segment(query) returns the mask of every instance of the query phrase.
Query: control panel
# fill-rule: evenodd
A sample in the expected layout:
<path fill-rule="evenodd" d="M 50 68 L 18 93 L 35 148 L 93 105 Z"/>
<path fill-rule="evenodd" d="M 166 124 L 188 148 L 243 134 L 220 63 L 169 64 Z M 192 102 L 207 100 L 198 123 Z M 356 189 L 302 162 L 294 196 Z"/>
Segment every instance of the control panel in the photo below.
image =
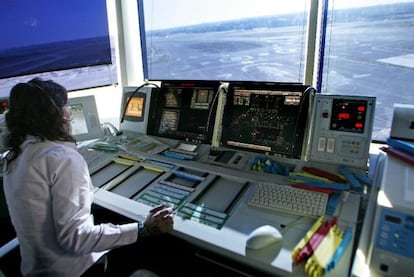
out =
<path fill-rule="evenodd" d="M 369 232 L 371 237 L 371 249 L 369 255 L 368 253 L 371 276 L 409 276 L 413 271 L 414 254 L 413 250 L 414 244 L 414 213 L 413 206 L 414 186 L 412 181 L 414 177 L 414 172 L 413 167 L 406 163 L 392 157 L 387 158 L 383 171 L 383 177 L 381 181 L 380 188 L 376 201 L 377 207 L 374 218 L 373 230 Z"/>
<path fill-rule="evenodd" d="M 395 210 L 383 207 L 380 211 L 379 218 L 378 217 L 379 223 L 375 236 L 375 247 L 383 250 L 412 259 L 414 259 L 414 253 L 412 250 L 414 247 L 414 216 L 410 214 Z"/>
<path fill-rule="evenodd" d="M 369 275 L 373 277 L 382 276 L 411 276 L 414 271 L 414 254 L 413 250 L 414 244 L 414 185 L 413 181 L 414 175 L 414 167 L 407 163 L 391 156 L 380 156 L 380 162 L 378 165 L 377 173 L 370 196 L 358 247 L 357 253 L 353 268 L 353 276 L 361 277 Z"/>
<path fill-rule="evenodd" d="M 346 165 L 366 169 L 372 132 L 375 107 L 375 97 L 368 97 L 341 95 L 316 94 L 315 97 L 311 138 L 311 144 L 309 160 L 328 163 Z"/>

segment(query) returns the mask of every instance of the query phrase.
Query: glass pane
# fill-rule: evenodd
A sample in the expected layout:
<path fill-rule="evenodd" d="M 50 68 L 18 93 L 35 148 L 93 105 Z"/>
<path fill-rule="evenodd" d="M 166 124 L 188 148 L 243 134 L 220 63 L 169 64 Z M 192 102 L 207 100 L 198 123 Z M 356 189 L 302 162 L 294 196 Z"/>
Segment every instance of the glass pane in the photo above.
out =
<path fill-rule="evenodd" d="M 108 24 L 106 1 L 60 0 L 41 0 L 35 1 L 13 0 L 4 0 L 0 12 L 0 32 L 3 38 L 0 47 L 0 97 L 8 96 L 11 87 L 20 82 L 24 82 L 36 76 L 46 79 L 51 79 L 63 85 L 70 90 L 106 85 L 116 83 L 116 68 L 113 62 L 114 52 L 111 46 Z"/>
<path fill-rule="evenodd" d="M 306 32 L 308 0 L 291 1 L 275 0 L 258 0 L 253 2 L 249 0 L 213 0 L 205 1 L 183 0 L 139 0 L 140 23 L 143 47 L 144 72 L 145 78 L 152 80 L 217 80 L 303 82 L 304 53 L 306 42 Z"/>
<path fill-rule="evenodd" d="M 329 1 L 329 9 L 326 36 L 325 57 L 323 70 L 322 93 L 377 96 L 373 135 L 373 139 L 383 141 L 389 137 L 393 112 L 393 103 L 414 104 L 413 90 L 414 80 L 414 1 L 390 0 L 377 1 L 341 0 Z"/>

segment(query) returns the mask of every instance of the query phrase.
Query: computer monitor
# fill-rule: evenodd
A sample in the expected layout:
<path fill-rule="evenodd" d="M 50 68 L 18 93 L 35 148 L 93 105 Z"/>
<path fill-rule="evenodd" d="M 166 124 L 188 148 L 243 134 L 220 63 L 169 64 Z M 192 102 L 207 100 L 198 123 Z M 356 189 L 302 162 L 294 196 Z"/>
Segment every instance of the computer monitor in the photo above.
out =
<path fill-rule="evenodd" d="M 226 147 L 291 158 L 301 158 L 304 138 L 308 118 L 309 96 L 314 90 L 313 88 L 305 85 L 294 83 L 250 82 L 231 82 L 228 90 L 225 108 L 223 114 L 221 144 Z"/>
<path fill-rule="evenodd" d="M 95 139 L 103 137 L 103 131 L 100 124 L 95 98 L 92 94 L 87 96 L 75 97 L 68 99 L 68 105 L 71 111 L 72 115 L 72 135 L 79 141 L 83 141 Z"/>
<path fill-rule="evenodd" d="M 220 82 L 212 81 L 166 81 L 161 84 L 160 90 L 151 101 L 151 108 L 156 116 L 150 121 L 149 132 L 152 135 L 196 143 L 211 143 L 215 120 L 217 105 L 218 90 L 220 86 Z"/>

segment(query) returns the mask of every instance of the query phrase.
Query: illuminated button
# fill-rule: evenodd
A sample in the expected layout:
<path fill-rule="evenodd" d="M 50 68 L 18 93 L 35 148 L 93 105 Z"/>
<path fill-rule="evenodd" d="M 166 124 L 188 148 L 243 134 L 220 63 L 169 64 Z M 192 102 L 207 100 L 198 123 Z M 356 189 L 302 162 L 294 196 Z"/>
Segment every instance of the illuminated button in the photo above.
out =
<path fill-rule="evenodd" d="M 359 129 L 362 129 L 363 127 L 363 123 L 357 123 L 359 122 L 355 123 L 355 127 Z"/>
<path fill-rule="evenodd" d="M 338 119 L 349 119 L 350 118 L 350 114 L 348 113 L 339 113 L 338 115 Z"/>
<path fill-rule="evenodd" d="M 327 143 L 327 151 L 328 153 L 332 153 L 334 152 L 335 144 L 335 138 L 328 138 Z"/>

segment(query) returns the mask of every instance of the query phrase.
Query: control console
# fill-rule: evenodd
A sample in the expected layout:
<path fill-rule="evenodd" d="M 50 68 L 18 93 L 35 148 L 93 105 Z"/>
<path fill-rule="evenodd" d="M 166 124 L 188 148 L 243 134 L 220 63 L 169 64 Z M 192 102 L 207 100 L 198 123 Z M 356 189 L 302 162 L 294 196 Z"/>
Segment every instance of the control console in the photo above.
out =
<path fill-rule="evenodd" d="M 320 162 L 344 165 L 366 169 L 372 132 L 375 107 L 375 97 L 370 97 L 339 95 L 316 94 L 315 97 L 312 128 L 310 140 L 311 146 L 310 151 L 309 160 Z"/>

